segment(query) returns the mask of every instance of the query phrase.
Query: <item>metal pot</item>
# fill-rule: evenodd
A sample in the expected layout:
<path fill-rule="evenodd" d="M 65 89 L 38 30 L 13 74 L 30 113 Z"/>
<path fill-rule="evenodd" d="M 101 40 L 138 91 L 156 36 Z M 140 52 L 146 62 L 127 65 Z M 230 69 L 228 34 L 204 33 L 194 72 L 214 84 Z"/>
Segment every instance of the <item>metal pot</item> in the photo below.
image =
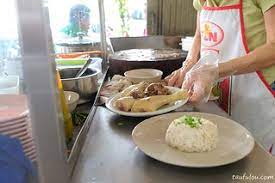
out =
<path fill-rule="evenodd" d="M 83 52 L 99 50 L 100 48 L 100 43 L 93 43 L 91 44 L 76 44 L 72 45 L 71 43 L 71 45 L 67 44 L 58 44 L 59 48 L 60 51 L 58 52 L 63 53 L 68 53 L 79 52 Z"/>
<path fill-rule="evenodd" d="M 175 70 L 181 67 L 183 62 L 187 56 L 187 52 L 183 52 L 182 50 L 176 49 L 165 48 L 163 49 L 134 49 L 124 50 L 116 52 L 109 57 L 110 75 L 119 74 L 123 75 L 123 73 L 129 70 L 137 69 L 141 69 L 148 68 L 161 70 L 163 72 L 163 76 L 165 77 Z"/>
<path fill-rule="evenodd" d="M 58 46 L 57 48 L 58 52 L 63 53 L 81 52 L 92 51 L 101 49 L 100 48 L 100 40 L 91 40 L 90 38 L 86 37 L 78 37 L 74 38 L 68 39 L 62 42 L 57 43 L 56 45 Z"/>
<path fill-rule="evenodd" d="M 90 100 L 94 93 L 97 92 L 98 88 L 98 78 L 99 70 L 95 69 L 88 68 L 81 77 L 77 78 L 74 78 L 74 77 L 80 69 L 81 68 L 66 68 L 64 69 L 60 69 L 59 71 L 61 78 L 62 83 L 63 85 L 63 89 L 67 91 L 72 91 L 77 92 L 80 96 L 80 98 L 86 100 Z"/>

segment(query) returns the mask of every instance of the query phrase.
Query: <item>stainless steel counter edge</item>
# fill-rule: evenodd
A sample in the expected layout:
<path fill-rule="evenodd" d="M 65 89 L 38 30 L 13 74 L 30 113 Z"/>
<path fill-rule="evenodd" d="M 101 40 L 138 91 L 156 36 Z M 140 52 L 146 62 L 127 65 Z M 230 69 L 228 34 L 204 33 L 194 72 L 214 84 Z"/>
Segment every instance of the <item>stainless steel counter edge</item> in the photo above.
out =
<path fill-rule="evenodd" d="M 72 174 L 74 170 L 74 168 L 80 153 L 86 138 L 91 124 L 93 120 L 94 115 L 96 111 L 96 106 L 95 106 L 98 101 L 97 100 L 99 99 L 100 91 L 104 83 L 104 81 L 103 80 L 99 87 L 94 103 L 91 109 L 90 110 L 89 114 L 77 136 L 75 142 L 73 146 L 69 157 L 67 161 L 67 163 L 69 163 L 70 170 L 70 174 Z M 106 77 L 108 70 L 106 70 L 103 75 L 103 78 L 107 78 Z"/>

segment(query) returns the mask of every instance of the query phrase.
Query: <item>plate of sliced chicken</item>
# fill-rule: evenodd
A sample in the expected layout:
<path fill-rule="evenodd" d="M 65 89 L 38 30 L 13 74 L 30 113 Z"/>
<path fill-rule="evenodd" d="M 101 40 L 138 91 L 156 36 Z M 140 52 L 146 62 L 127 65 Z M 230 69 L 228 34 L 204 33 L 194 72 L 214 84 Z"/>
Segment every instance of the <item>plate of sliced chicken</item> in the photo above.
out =
<path fill-rule="evenodd" d="M 113 112 L 124 116 L 139 117 L 144 117 L 153 116 L 169 112 L 174 110 L 184 105 L 188 100 L 189 95 L 187 91 L 179 88 L 165 86 L 163 83 L 151 83 L 141 82 L 141 83 L 134 85 L 129 86 L 121 92 L 117 94 L 106 102 L 106 107 Z"/>

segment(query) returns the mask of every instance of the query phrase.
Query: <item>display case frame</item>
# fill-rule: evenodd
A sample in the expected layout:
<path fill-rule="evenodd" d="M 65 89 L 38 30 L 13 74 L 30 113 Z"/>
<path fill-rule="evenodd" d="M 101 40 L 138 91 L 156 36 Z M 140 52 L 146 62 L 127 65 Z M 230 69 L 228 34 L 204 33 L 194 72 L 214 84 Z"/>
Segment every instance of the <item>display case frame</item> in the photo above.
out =
<path fill-rule="evenodd" d="M 62 121 L 62 116 L 60 110 L 58 91 L 56 84 L 56 73 L 55 54 L 53 48 L 52 34 L 51 33 L 47 1 L 43 0 L 15 0 L 18 20 L 18 28 L 19 40 L 21 48 L 22 61 L 24 80 L 26 87 L 28 99 L 34 139 L 37 151 L 37 155 L 38 181 L 44 183 L 54 182 L 65 183 L 69 182 L 82 147 L 84 141 L 90 125 L 88 121 L 92 114 L 92 109 L 88 117 L 79 133 L 69 156 L 68 155 L 65 141 L 64 128 Z M 103 71 L 106 67 L 107 51 L 105 32 L 104 13 L 104 4 L 103 0 L 98 0 L 100 16 L 101 32 L 101 39 L 103 58 Z"/>

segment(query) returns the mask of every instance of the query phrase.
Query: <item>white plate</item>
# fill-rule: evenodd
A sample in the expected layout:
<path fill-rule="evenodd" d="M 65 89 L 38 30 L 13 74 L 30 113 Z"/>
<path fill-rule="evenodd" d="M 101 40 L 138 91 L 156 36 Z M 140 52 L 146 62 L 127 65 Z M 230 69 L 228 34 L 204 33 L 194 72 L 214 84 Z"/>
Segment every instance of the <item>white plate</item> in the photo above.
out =
<path fill-rule="evenodd" d="M 116 95 L 107 101 L 106 106 L 111 111 L 120 115 L 134 117 L 145 117 L 158 115 L 173 111 L 183 106 L 188 100 L 188 98 L 184 100 L 180 100 L 170 104 L 162 107 L 156 111 L 152 112 L 126 112 L 118 110 L 114 105 L 115 101 L 119 98 L 120 98 L 120 94 L 118 94 Z M 174 93 L 180 90 L 179 88 L 173 87 L 168 87 L 171 93 Z"/>
<path fill-rule="evenodd" d="M 24 145 L 30 142 L 32 142 L 34 144 L 33 138 L 28 134 L 24 136 L 18 138 L 21 142 L 22 145 Z"/>
<path fill-rule="evenodd" d="M 25 95 L 14 95 L 2 94 L 4 95 L 0 95 L 0 123 L 5 123 L 3 122 L 10 121 L 20 119 L 25 117 L 28 115 L 27 98 Z"/>
<path fill-rule="evenodd" d="M 38 159 L 36 159 L 37 157 L 35 149 L 34 151 L 27 153 L 25 153 L 25 156 L 29 158 L 32 162 L 34 162 Z"/>
<path fill-rule="evenodd" d="M 19 119 L 9 121 L 1 122 L 0 123 L 0 128 L 4 127 L 11 126 L 23 123 L 29 120 L 27 116 Z"/>
<path fill-rule="evenodd" d="M 150 118 L 137 125 L 133 131 L 132 135 L 134 142 L 139 148 L 142 151 L 147 155 L 155 159 L 169 164 L 187 167 L 201 168 L 222 166 L 223 165 L 229 164 L 240 160 L 249 154 L 254 149 L 254 139 L 249 131 L 239 124 L 229 119 L 217 115 L 202 113 L 184 113 L 172 113 Z M 194 153 L 188 153 L 180 151 L 167 145 L 165 141 L 165 137 L 166 131 L 169 125 L 173 120 L 184 115 L 188 115 L 200 117 L 207 119 L 217 124 L 219 136 L 219 141 L 217 145 L 217 148 L 210 152 Z"/>
<path fill-rule="evenodd" d="M 10 136 L 20 134 L 22 134 L 20 133 L 26 131 L 27 133 L 27 129 L 22 128 L 19 128 L 10 130 L 2 132 L 1 133 L 1 134 Z"/>
<path fill-rule="evenodd" d="M 30 143 L 34 143 L 32 138 L 30 137 L 28 138 L 27 138 L 23 140 L 21 140 L 21 144 L 24 146 Z"/>
<path fill-rule="evenodd" d="M 24 148 L 24 151 L 25 155 L 31 159 L 30 156 L 32 156 L 36 154 L 36 150 L 34 146 L 31 146 L 27 148 Z"/>
<path fill-rule="evenodd" d="M 21 123 L 13 124 L 15 125 L 3 126 L 5 127 L 0 126 L 0 133 L 4 133 L 10 131 L 18 129 L 28 129 L 28 125 L 26 121 L 22 121 Z"/>
<path fill-rule="evenodd" d="M 26 152 L 25 153 L 25 154 L 32 162 L 36 157 L 36 152 L 34 148 L 32 151 Z"/>
<path fill-rule="evenodd" d="M 25 130 L 23 131 L 22 132 L 10 135 L 8 135 L 12 138 L 17 138 L 21 141 L 26 139 L 31 137 L 30 136 L 30 135 L 28 131 Z"/>
<path fill-rule="evenodd" d="M 29 113 L 30 112 L 23 107 L 16 107 L 7 109 L 6 107 L 0 106 L 0 123 L 3 123 L 16 120 L 20 120 L 27 117 Z"/>
<path fill-rule="evenodd" d="M 31 160 L 31 156 L 32 157 L 36 156 L 36 152 L 34 148 L 32 151 L 25 153 L 25 155 L 29 157 Z"/>
<path fill-rule="evenodd" d="M 31 141 L 25 144 L 22 144 L 23 148 L 26 149 L 33 147 L 34 147 L 34 145 L 33 141 Z"/>
<path fill-rule="evenodd" d="M 34 162 L 36 161 L 36 152 L 35 151 L 31 153 L 27 156 L 32 162 Z"/>

